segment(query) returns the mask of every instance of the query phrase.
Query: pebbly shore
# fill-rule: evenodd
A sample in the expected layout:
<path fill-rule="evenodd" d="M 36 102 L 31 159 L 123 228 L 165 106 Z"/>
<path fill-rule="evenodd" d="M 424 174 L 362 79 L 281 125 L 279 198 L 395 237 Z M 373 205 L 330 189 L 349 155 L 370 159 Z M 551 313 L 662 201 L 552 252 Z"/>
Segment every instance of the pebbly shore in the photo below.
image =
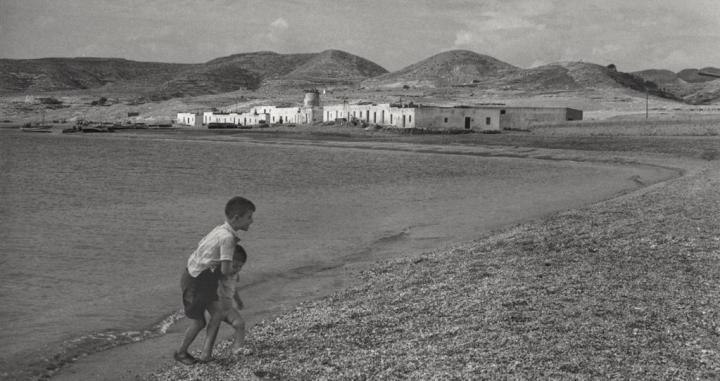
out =
<path fill-rule="evenodd" d="M 248 345 L 254 353 L 240 357 L 230 355 L 227 342 L 221 343 L 214 362 L 190 367 L 171 365 L 143 377 L 150 380 L 301 379 L 563 379 L 716 379 L 720 377 L 720 207 L 720 165 L 715 155 L 696 155 L 687 163 L 675 153 L 654 160 L 683 168 L 683 175 L 603 202 L 517 225 L 451 248 L 379 263 L 358 274 L 358 285 L 315 301 L 304 302 L 288 313 L 256 324 L 248 334 Z"/>

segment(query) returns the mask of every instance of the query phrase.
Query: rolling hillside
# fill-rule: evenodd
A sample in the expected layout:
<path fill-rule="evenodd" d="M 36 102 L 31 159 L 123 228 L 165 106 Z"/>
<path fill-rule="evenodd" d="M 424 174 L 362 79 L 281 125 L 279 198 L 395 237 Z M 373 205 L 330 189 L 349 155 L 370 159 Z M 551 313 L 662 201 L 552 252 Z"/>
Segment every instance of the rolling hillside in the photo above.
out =
<path fill-rule="evenodd" d="M 326 50 L 314 56 L 285 76 L 288 79 L 293 79 L 316 80 L 321 82 L 330 81 L 355 81 L 377 76 L 389 72 L 380 66 L 366 59 L 338 50 Z"/>
<path fill-rule="evenodd" d="M 361 86 L 369 88 L 396 88 L 401 87 L 424 88 L 451 87 L 469 87 L 481 89 L 488 89 L 533 92 L 561 91 L 591 89 L 614 89 L 618 90 L 629 89 L 643 92 L 647 90 L 654 95 L 676 100 L 680 98 L 673 94 L 666 92 L 655 84 L 633 74 L 620 72 L 613 67 L 607 67 L 591 63 L 579 62 L 562 62 L 526 69 L 519 68 L 488 56 L 462 50 L 455 50 L 436 55 L 400 70 L 363 81 Z"/>
<path fill-rule="evenodd" d="M 354 86 L 371 89 L 467 87 L 502 91 L 506 90 L 533 93 L 593 89 L 649 91 L 653 95 L 694 104 L 720 102 L 720 69 L 709 67 L 701 69 L 687 69 L 677 73 L 666 70 L 646 70 L 633 73 L 624 73 L 609 67 L 583 62 L 560 62 L 527 69 L 520 68 L 488 56 L 465 50 L 454 50 L 441 53 L 391 73 L 371 61 L 340 50 L 327 50 L 319 53 L 285 54 L 264 51 L 238 54 L 217 58 L 202 64 L 180 64 L 132 61 L 114 58 L 50 58 L 27 60 L 0 59 L 0 95 L 41 94 L 45 92 L 90 92 L 105 95 L 129 94 L 156 100 L 192 96 L 220 94 L 236 91 L 263 91 L 271 95 L 279 90 L 300 89 L 311 87 Z"/>
<path fill-rule="evenodd" d="M 40 59 L 16 60 L 12 59 L 0 59 L 0 93 L 44 92 L 49 91 L 76 90 L 96 88 L 115 85 L 126 85 L 134 87 L 139 84 L 149 88 L 159 86 L 183 71 L 192 69 L 195 65 L 146 62 L 140 62 L 114 58 L 44 58 Z"/>
<path fill-rule="evenodd" d="M 26 60 L 0 59 L 0 94 L 14 94 L 106 88 L 110 91 L 120 91 L 130 88 L 141 95 L 150 94 L 160 98 L 169 98 L 190 95 L 215 94 L 244 89 L 256 90 L 266 82 L 281 81 L 301 81 L 305 84 L 351 84 L 375 75 L 386 73 L 385 69 L 363 58 L 337 50 L 330 50 L 319 53 L 299 54 L 281 54 L 270 52 L 245 53 L 215 59 L 203 64 L 175 64 L 138 62 L 121 59 L 87 58 L 57 58 Z"/>
<path fill-rule="evenodd" d="M 580 62 L 561 62 L 525 69 L 519 69 L 511 72 L 501 77 L 492 78 L 492 82 L 481 82 L 480 85 L 492 83 L 496 86 L 525 90 L 545 91 L 560 90 L 571 90 L 607 88 L 621 88 L 638 86 L 642 88 L 643 81 L 639 78 L 633 79 L 606 67 L 596 64 Z"/>
<path fill-rule="evenodd" d="M 488 56 L 465 50 L 453 50 L 438 54 L 394 72 L 372 78 L 363 82 L 363 86 L 370 87 L 399 87 L 404 86 L 437 87 L 466 84 L 481 81 L 488 78 L 494 78 L 519 69 L 517 67 Z"/>
<path fill-rule="evenodd" d="M 700 69 L 685 69 L 677 73 L 678 77 L 689 83 L 699 83 L 712 81 L 720 78 L 720 69 L 711 67 L 708 67 Z"/>
<path fill-rule="evenodd" d="M 646 70 L 635 72 L 634 74 L 646 80 L 651 81 L 661 88 L 685 102 L 691 104 L 706 104 L 715 102 L 720 100 L 720 69 L 709 67 L 701 69 L 686 69 L 677 73 L 667 70 Z"/>
<path fill-rule="evenodd" d="M 240 67 L 259 78 L 273 78 L 286 75 L 318 54 L 317 53 L 297 54 L 282 54 L 266 51 L 260 51 L 261 52 L 242 53 L 224 57 L 218 58 L 208 61 L 205 65 L 211 68 L 220 67 L 227 65 Z"/>

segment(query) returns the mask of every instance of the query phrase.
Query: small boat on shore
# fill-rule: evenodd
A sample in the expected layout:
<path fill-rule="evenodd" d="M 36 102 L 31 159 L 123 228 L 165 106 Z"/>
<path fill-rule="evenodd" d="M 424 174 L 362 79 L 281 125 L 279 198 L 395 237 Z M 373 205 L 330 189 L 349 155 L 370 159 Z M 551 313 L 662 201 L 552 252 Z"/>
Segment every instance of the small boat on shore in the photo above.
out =
<path fill-rule="evenodd" d="M 26 132 L 52 133 L 52 126 L 43 125 L 41 126 L 31 126 L 21 127 L 21 131 Z"/>
<path fill-rule="evenodd" d="M 81 132 L 81 129 L 76 126 L 72 126 L 74 127 L 64 128 L 62 131 L 62 133 L 74 133 Z"/>
<path fill-rule="evenodd" d="M 82 126 L 80 130 L 84 133 L 105 133 L 114 132 L 114 129 L 111 127 L 102 126 L 98 125 L 93 125 L 95 126 Z"/>

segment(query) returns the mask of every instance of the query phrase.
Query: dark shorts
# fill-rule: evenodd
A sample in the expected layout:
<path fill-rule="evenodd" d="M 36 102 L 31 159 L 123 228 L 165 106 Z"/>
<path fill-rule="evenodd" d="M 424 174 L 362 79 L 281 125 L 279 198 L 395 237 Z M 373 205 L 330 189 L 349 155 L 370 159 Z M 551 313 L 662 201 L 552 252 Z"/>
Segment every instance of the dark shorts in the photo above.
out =
<path fill-rule="evenodd" d="M 211 303 L 218 300 L 218 296 L 217 292 L 219 276 L 219 271 L 213 272 L 208 269 L 204 271 L 194 278 L 189 274 L 186 268 L 181 276 L 181 285 L 185 315 L 189 318 L 197 320 L 201 320 L 205 321 L 204 312 L 208 308 Z"/>

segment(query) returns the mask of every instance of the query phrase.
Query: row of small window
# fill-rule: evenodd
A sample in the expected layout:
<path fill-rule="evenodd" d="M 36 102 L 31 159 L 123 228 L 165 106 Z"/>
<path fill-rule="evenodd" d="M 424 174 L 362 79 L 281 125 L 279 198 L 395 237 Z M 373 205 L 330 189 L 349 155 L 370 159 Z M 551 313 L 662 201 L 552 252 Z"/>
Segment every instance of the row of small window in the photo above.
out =
<path fill-rule="evenodd" d="M 362 118 L 362 111 L 357 112 L 353 110 L 352 115 L 353 118 Z M 373 122 L 376 123 L 377 121 L 377 112 L 373 112 Z M 343 114 L 336 111 L 335 114 L 336 118 L 342 117 Z M 407 119 L 408 123 L 412 122 L 412 116 L 408 114 Z M 326 113 L 328 121 L 331 116 L 331 112 L 329 111 Z M 382 110 L 381 115 L 382 120 L 384 121 L 385 112 Z M 390 114 L 390 123 L 393 124 L 393 114 Z M 369 119 L 369 111 L 366 111 L 366 118 Z M 447 117 L 446 120 L 447 122 Z"/>
<path fill-rule="evenodd" d="M 491 123 L 491 119 L 490 117 L 486 117 L 486 125 L 490 125 Z M 448 123 L 448 119 L 446 116 L 444 119 L 444 123 Z"/>

